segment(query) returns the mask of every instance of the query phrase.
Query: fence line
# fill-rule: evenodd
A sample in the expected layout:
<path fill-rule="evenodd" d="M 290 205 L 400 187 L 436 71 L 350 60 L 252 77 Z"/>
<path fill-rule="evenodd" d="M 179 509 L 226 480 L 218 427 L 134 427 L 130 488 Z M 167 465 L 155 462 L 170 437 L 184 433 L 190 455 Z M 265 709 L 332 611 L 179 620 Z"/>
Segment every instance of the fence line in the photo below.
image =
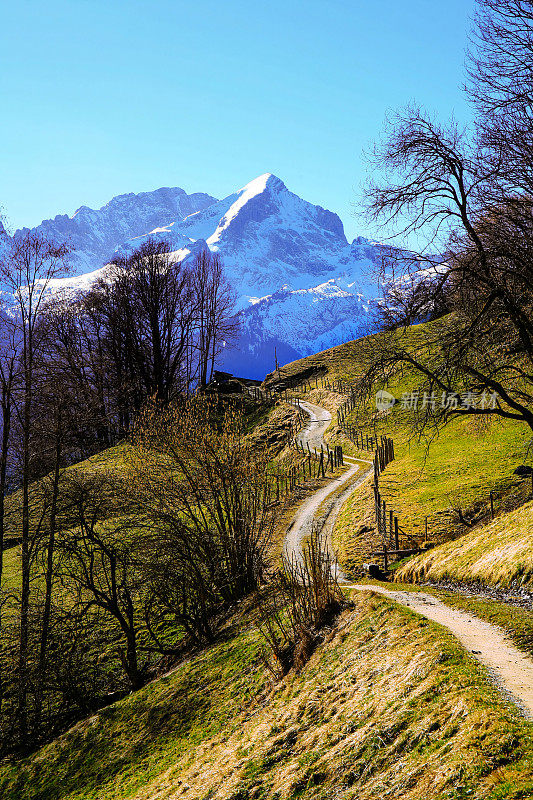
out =
<path fill-rule="evenodd" d="M 350 413 L 355 409 L 357 404 L 355 388 L 354 384 L 345 384 L 348 390 L 346 399 L 337 411 L 337 419 L 338 425 L 345 435 L 360 450 L 374 451 L 374 485 L 374 502 L 375 518 L 378 534 L 382 542 L 382 550 L 373 555 L 383 557 L 385 570 L 387 570 L 389 557 L 393 555 L 406 555 L 411 552 L 417 552 L 419 549 L 412 535 L 408 533 L 400 526 L 397 514 L 390 508 L 382 497 L 379 488 L 379 477 L 388 464 L 395 459 L 394 443 L 393 439 L 382 435 L 378 441 L 377 434 L 369 435 L 348 424 L 347 420 Z"/>
<path fill-rule="evenodd" d="M 292 388 L 291 395 L 286 388 L 277 393 L 257 387 L 248 387 L 248 392 L 252 398 L 259 402 L 274 399 L 282 399 L 296 407 L 299 412 L 296 420 L 289 430 L 287 444 L 308 458 L 308 473 L 314 477 L 325 477 L 328 469 L 332 472 L 339 466 L 344 466 L 343 446 L 336 446 L 331 449 L 327 443 L 319 450 L 311 449 L 308 443 L 299 442 L 296 435 L 305 425 L 305 416 L 299 402 L 299 398 L 293 396 L 292 392 L 296 393 L 300 387 L 305 387 L 304 391 L 311 390 L 319 386 L 341 392 L 350 391 L 350 395 L 337 412 L 338 425 L 348 438 L 360 449 L 374 452 L 374 482 L 375 496 L 380 500 L 375 502 L 376 523 L 380 534 L 385 531 L 384 516 L 386 512 L 386 505 L 379 495 L 379 476 L 385 468 L 394 458 L 394 442 L 390 437 L 381 436 L 379 441 L 376 435 L 370 436 L 345 423 L 346 414 L 356 406 L 352 385 L 342 381 L 330 381 L 326 378 L 316 378 L 314 388 L 309 380 Z M 399 543 L 400 531 L 403 537 L 408 536 L 399 525 L 397 517 L 394 517 L 394 541 Z M 319 462 L 316 471 L 312 473 L 312 458 Z M 384 542 L 385 562 L 387 562 L 385 538 Z M 279 500 L 279 487 L 276 494 Z"/>
<path fill-rule="evenodd" d="M 281 375 L 280 380 L 282 388 L 276 392 L 271 389 L 265 389 L 276 397 L 286 394 L 290 391 L 297 391 L 304 393 L 321 388 L 341 394 L 350 394 L 353 390 L 353 385 L 345 381 L 339 380 L 331 380 L 325 376 L 315 376 L 314 378 L 304 379 L 293 386 L 288 386 L 284 385 L 284 379 Z M 286 378 L 285 380 L 290 380 L 290 378 Z"/>
<path fill-rule="evenodd" d="M 339 428 L 352 443 L 356 445 L 357 449 L 369 451 L 371 452 L 376 450 L 378 446 L 378 441 L 377 436 L 366 434 L 352 426 L 343 424 L 339 424 Z"/>
<path fill-rule="evenodd" d="M 299 464 L 291 466 L 286 472 L 276 473 L 267 473 L 264 488 L 264 497 L 263 506 L 268 507 L 278 503 L 292 494 L 297 487 L 310 480 L 325 476 L 324 463 L 309 457 L 304 459 Z"/>
<path fill-rule="evenodd" d="M 379 478 L 384 470 L 395 458 L 394 442 L 392 438 L 375 434 L 369 435 L 347 423 L 347 417 L 356 406 L 356 397 L 353 384 L 342 381 L 331 381 L 324 377 L 314 379 L 314 387 L 310 380 L 305 381 L 289 390 L 285 388 L 278 393 L 250 386 L 255 400 L 267 400 L 282 399 L 298 408 L 299 412 L 296 422 L 292 425 L 288 435 L 288 444 L 308 458 L 308 468 L 310 472 L 313 458 L 317 461 L 317 468 L 312 477 L 325 477 L 327 468 L 333 471 L 339 465 L 344 465 L 343 449 L 337 446 L 333 449 L 321 447 L 321 451 L 311 450 L 307 443 L 307 453 L 304 444 L 298 441 L 297 434 L 305 424 L 305 418 L 299 403 L 299 398 L 294 396 L 299 390 L 303 393 L 318 388 L 324 388 L 348 395 L 337 411 L 338 426 L 348 439 L 354 443 L 358 449 L 373 452 L 374 492 L 374 508 L 377 531 L 382 543 L 382 550 L 372 554 L 383 558 L 385 571 L 387 570 L 390 556 L 404 556 L 414 552 L 418 552 L 419 548 L 412 535 L 408 533 L 400 526 L 398 517 L 382 496 L 379 489 Z"/>
<path fill-rule="evenodd" d="M 417 552 L 419 548 L 412 535 L 408 533 L 400 526 L 398 517 L 393 508 L 389 507 L 381 495 L 379 488 L 379 478 L 384 470 L 395 458 L 394 442 L 392 438 L 383 435 L 378 439 L 377 434 L 371 435 L 366 434 L 347 423 L 348 416 L 356 406 L 356 397 L 352 387 L 350 387 L 350 394 L 337 411 L 337 418 L 339 427 L 348 439 L 354 443 L 359 450 L 374 451 L 373 467 L 374 471 L 374 508 L 377 531 L 382 543 L 382 550 L 373 554 L 383 558 L 385 571 L 388 569 L 389 557 L 406 555 L 413 552 Z"/>
<path fill-rule="evenodd" d="M 374 452 L 374 465 L 378 464 L 378 472 L 374 474 L 375 514 L 377 528 L 383 544 L 383 551 L 375 554 L 383 558 L 387 570 L 389 557 L 393 555 L 406 555 L 411 552 L 419 552 L 419 547 L 413 535 L 406 532 L 399 524 L 397 516 L 382 497 L 379 490 L 379 476 L 383 470 L 394 458 L 394 440 L 382 436 L 379 440 L 375 433 L 370 435 L 349 424 L 348 417 L 357 405 L 357 385 L 340 380 L 331 380 L 323 375 L 302 381 L 292 388 L 283 387 L 281 391 L 275 392 L 271 389 L 262 390 L 252 387 L 258 393 L 257 398 L 262 393 L 263 398 L 271 401 L 279 398 L 298 404 L 292 393 L 305 393 L 321 387 L 347 396 L 337 411 L 337 422 L 340 429 L 349 440 L 360 450 Z M 490 507 L 469 524 L 474 524 L 487 519 L 494 519 L 496 514 L 495 503 L 495 492 L 490 491 Z M 533 474 L 528 474 L 523 482 L 526 488 L 526 501 L 533 496 Z M 289 437 L 289 444 L 298 447 L 295 435 L 301 428 L 301 424 L 297 422 L 293 433 Z M 428 541 L 428 517 L 425 516 L 425 540 Z M 336 463 L 343 463 L 342 449 Z M 320 453 L 309 453 L 320 460 Z M 529 491 L 529 481 L 531 481 L 531 495 Z M 502 508 L 506 508 L 506 503 L 502 502 Z M 509 508 L 516 507 L 512 502 Z"/>
<path fill-rule="evenodd" d="M 283 498 L 289 496 L 295 488 L 310 479 L 325 478 L 328 471 L 334 472 L 339 466 L 344 466 L 343 448 L 339 444 L 333 448 L 321 446 L 320 451 L 310 447 L 308 443 L 298 442 L 297 433 L 304 427 L 307 416 L 301 407 L 298 398 L 292 397 L 286 391 L 281 397 L 299 410 L 295 423 L 291 425 L 287 435 L 287 444 L 304 457 L 298 465 L 293 465 L 286 474 L 277 474 L 267 473 L 264 492 L 264 507 L 268 506 L 278 502 Z M 246 387 L 245 391 L 250 397 L 258 402 L 267 402 L 271 400 L 280 398 L 280 394 L 274 395 L 271 390 L 266 390 L 259 387 Z"/>

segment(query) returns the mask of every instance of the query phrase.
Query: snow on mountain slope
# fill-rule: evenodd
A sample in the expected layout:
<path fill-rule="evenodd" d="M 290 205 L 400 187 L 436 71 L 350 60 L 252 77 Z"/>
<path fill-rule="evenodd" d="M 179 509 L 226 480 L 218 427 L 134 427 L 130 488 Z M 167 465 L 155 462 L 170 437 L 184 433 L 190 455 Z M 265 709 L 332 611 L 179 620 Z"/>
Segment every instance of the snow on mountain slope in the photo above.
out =
<path fill-rule="evenodd" d="M 253 180 L 239 191 L 182 220 L 177 220 L 163 230 L 151 231 L 150 235 L 167 239 L 176 251 L 184 249 L 184 236 L 194 241 L 204 240 L 211 251 L 221 254 L 229 278 L 239 294 L 240 307 L 246 307 L 251 299 L 274 292 L 287 283 L 293 289 L 304 289 L 335 277 L 351 281 L 358 290 L 372 291 L 372 282 L 363 268 L 373 266 L 364 246 L 351 247 L 346 239 L 342 223 L 338 215 L 304 200 L 288 190 L 282 181 L 274 175 L 267 173 Z M 136 246 L 137 241 L 125 244 L 125 249 Z"/>
<path fill-rule="evenodd" d="M 131 193 L 117 196 L 100 209 L 92 209 L 82 205 L 72 216 L 58 215 L 53 219 L 45 220 L 33 230 L 60 241 L 67 241 L 74 249 L 72 260 L 73 271 L 77 275 L 96 270 L 110 260 L 116 248 L 126 240 L 144 234 L 150 229 L 167 224 L 177 217 L 183 218 L 212 204 L 216 199 L 204 193 L 187 194 L 182 188 L 161 188 L 155 191 L 136 194 Z M 27 231 L 27 227 L 14 234 Z"/>
<path fill-rule="evenodd" d="M 281 363 L 343 342 L 368 332 L 370 323 L 369 309 L 378 294 L 372 273 L 383 252 L 382 246 L 359 237 L 350 244 L 346 239 L 342 222 L 335 213 L 306 201 L 288 190 L 284 183 L 274 175 L 265 173 L 222 200 L 216 200 L 206 195 L 187 195 L 180 189 L 163 189 L 139 195 L 121 195 L 96 212 L 83 207 L 71 218 L 65 216 L 46 221 L 37 229 L 60 238 L 69 238 L 77 248 L 76 270 L 95 271 L 78 279 L 54 282 L 52 289 L 84 290 L 114 250 L 122 254 L 133 251 L 148 236 L 167 241 L 177 260 L 188 260 L 205 248 L 221 255 L 228 278 L 236 291 L 242 323 L 242 333 L 237 346 L 225 354 L 223 362 L 228 370 L 261 378 L 274 367 L 274 347 Z"/>
<path fill-rule="evenodd" d="M 281 364 L 328 348 L 340 343 L 349 341 L 370 332 L 371 324 L 368 301 L 360 294 L 350 291 L 340 280 L 330 279 L 324 283 L 307 289 L 292 290 L 286 286 L 272 294 L 259 299 L 241 313 L 242 324 L 240 337 L 237 346 L 226 353 L 222 363 L 227 370 L 254 378 L 261 378 L 275 367 L 274 353 Z"/>

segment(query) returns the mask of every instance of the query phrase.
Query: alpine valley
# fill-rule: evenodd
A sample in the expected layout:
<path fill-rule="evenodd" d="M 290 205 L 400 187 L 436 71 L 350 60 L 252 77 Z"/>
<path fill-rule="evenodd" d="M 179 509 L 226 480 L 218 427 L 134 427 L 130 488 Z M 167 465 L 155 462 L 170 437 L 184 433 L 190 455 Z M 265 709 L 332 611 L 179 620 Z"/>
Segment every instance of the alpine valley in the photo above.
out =
<path fill-rule="evenodd" d="M 59 215 L 33 229 L 73 245 L 73 277 L 54 281 L 51 290 L 83 291 L 103 271 L 115 252 L 126 253 L 134 249 L 148 236 L 166 239 L 177 260 L 191 259 L 205 247 L 222 257 L 228 279 L 236 292 L 242 322 L 240 340 L 226 352 L 219 366 L 231 372 L 253 378 L 262 378 L 274 368 L 275 350 L 280 365 L 366 334 L 370 329 L 370 309 L 378 294 L 373 271 L 382 257 L 383 245 L 359 237 L 349 244 L 339 215 L 304 200 L 289 190 L 279 178 L 267 173 L 256 178 L 241 189 L 219 201 L 204 193 L 188 194 L 180 188 L 163 188 L 150 192 L 117 196 L 97 211 L 82 205 L 73 216 Z"/>

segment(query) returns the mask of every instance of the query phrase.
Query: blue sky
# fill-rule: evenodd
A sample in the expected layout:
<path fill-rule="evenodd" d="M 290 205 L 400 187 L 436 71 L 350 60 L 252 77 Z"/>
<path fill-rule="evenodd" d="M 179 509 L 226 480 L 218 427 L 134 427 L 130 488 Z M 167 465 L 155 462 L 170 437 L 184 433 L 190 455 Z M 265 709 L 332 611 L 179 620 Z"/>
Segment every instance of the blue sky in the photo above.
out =
<path fill-rule="evenodd" d="M 295 192 L 340 214 L 349 237 L 367 232 L 364 220 L 355 216 L 367 168 L 361 153 L 379 134 L 387 111 L 416 100 L 445 117 L 453 112 L 460 121 L 468 121 L 469 111 L 461 92 L 465 44 L 474 0 L 326 0 L 246 2 L 235 0 L 160 0 L 156 3 L 133 0 L 0 0 L 0 202 L 11 226 L 31 225 L 58 213 L 73 213 L 80 204 L 98 207 L 117 194 L 174 185 L 223 197 L 264 171 L 276 173 Z"/>

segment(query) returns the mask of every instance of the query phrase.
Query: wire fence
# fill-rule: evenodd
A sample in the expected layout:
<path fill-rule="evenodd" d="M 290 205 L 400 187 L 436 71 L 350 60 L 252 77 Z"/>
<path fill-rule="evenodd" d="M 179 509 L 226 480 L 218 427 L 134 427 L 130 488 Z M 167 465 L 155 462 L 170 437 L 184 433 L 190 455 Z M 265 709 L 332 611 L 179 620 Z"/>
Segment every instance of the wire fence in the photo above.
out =
<path fill-rule="evenodd" d="M 281 394 L 257 387 L 245 387 L 245 393 L 254 400 L 258 402 L 269 402 L 275 399 L 282 399 L 297 408 L 298 414 L 295 421 L 291 424 L 287 435 L 286 444 L 302 456 L 299 463 L 284 470 L 266 475 L 264 495 L 264 507 L 273 505 L 290 496 L 297 488 L 310 480 L 314 480 L 326 477 L 328 472 L 334 473 L 338 468 L 344 466 L 343 448 L 339 445 L 330 448 L 328 444 L 321 445 L 320 450 L 310 447 L 309 443 L 298 438 L 298 434 L 307 426 L 308 416 L 299 404 L 299 398 L 293 396 L 287 392 Z"/>

